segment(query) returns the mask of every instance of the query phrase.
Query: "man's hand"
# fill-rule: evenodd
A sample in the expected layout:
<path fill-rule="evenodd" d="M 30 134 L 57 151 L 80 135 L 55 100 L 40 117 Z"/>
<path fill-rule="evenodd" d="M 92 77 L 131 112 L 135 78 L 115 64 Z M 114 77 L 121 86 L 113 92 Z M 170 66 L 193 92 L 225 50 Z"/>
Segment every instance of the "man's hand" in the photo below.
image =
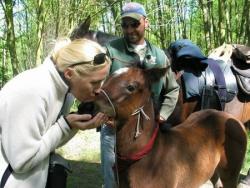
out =
<path fill-rule="evenodd" d="M 78 129 L 83 130 L 96 128 L 108 121 L 108 117 L 104 114 L 100 112 L 93 117 L 89 114 L 70 114 L 65 117 L 68 122 L 70 127 L 73 129 Z"/>

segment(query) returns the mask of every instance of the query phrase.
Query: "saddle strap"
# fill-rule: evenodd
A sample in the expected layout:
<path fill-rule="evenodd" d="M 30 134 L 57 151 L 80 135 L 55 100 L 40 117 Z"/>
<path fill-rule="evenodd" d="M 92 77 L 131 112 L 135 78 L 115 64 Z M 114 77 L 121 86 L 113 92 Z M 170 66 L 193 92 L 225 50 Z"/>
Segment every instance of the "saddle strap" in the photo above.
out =
<path fill-rule="evenodd" d="M 201 60 L 206 63 L 207 63 L 209 67 L 212 71 L 214 75 L 215 79 L 217 85 L 216 85 L 218 92 L 219 99 L 221 104 L 221 110 L 224 110 L 225 105 L 227 96 L 226 83 L 224 75 L 217 61 L 209 58 L 205 60 Z"/>
<path fill-rule="evenodd" d="M 10 175 L 13 171 L 12 167 L 9 165 L 11 164 L 9 164 L 6 169 L 2 177 L 1 181 L 0 188 L 4 188 L 5 185 Z"/>

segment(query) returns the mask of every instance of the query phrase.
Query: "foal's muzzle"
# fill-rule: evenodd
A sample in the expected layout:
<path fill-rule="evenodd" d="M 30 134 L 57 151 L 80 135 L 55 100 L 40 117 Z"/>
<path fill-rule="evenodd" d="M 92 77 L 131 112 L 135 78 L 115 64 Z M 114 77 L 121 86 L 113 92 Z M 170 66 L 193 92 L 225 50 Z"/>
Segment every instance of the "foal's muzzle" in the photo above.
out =
<path fill-rule="evenodd" d="M 102 94 L 104 97 L 108 102 L 108 103 L 110 106 L 112 110 L 112 118 L 113 117 L 117 116 L 116 115 L 116 110 L 114 105 L 111 99 L 105 90 L 101 89 L 99 91 L 101 92 L 98 94 Z M 104 106 L 100 103 L 103 103 L 99 100 L 96 101 L 96 102 L 99 107 L 101 108 L 105 108 L 105 104 L 104 107 L 101 106 Z M 100 110 L 104 113 L 106 113 L 111 116 L 111 114 L 108 114 L 108 112 L 107 111 L 105 112 L 105 109 Z"/>

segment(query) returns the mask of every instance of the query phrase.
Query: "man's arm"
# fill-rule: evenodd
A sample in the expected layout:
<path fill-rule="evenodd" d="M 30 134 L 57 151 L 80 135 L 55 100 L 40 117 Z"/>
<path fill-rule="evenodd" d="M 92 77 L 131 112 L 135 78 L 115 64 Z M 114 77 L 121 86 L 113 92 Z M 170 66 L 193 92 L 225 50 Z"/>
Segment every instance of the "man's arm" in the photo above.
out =
<path fill-rule="evenodd" d="M 165 120 L 169 117 L 175 108 L 178 99 L 179 93 L 179 85 L 176 81 L 174 73 L 173 73 L 171 68 L 169 68 L 166 74 L 165 80 L 164 87 L 165 92 L 162 97 L 163 97 L 163 101 L 161 105 L 160 112 L 160 120 L 164 121 Z M 167 58 L 167 66 L 170 65 L 170 64 Z"/>

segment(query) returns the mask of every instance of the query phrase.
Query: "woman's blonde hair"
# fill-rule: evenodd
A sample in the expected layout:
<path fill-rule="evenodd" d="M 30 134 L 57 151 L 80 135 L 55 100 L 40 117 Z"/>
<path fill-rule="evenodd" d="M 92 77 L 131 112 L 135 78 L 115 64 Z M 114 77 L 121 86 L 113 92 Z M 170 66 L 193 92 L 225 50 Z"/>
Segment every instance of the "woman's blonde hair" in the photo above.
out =
<path fill-rule="evenodd" d="M 82 74 L 90 74 L 94 71 L 100 70 L 101 69 L 105 67 L 106 65 L 111 63 L 110 59 L 106 56 L 105 58 L 105 62 L 100 64 L 94 64 L 93 60 L 96 55 L 103 53 L 105 53 L 105 50 L 97 43 L 93 41 L 86 39 L 77 39 L 52 52 L 52 58 L 56 65 L 58 70 L 62 72 L 68 67 L 73 67 L 76 71 L 77 73 Z"/>

